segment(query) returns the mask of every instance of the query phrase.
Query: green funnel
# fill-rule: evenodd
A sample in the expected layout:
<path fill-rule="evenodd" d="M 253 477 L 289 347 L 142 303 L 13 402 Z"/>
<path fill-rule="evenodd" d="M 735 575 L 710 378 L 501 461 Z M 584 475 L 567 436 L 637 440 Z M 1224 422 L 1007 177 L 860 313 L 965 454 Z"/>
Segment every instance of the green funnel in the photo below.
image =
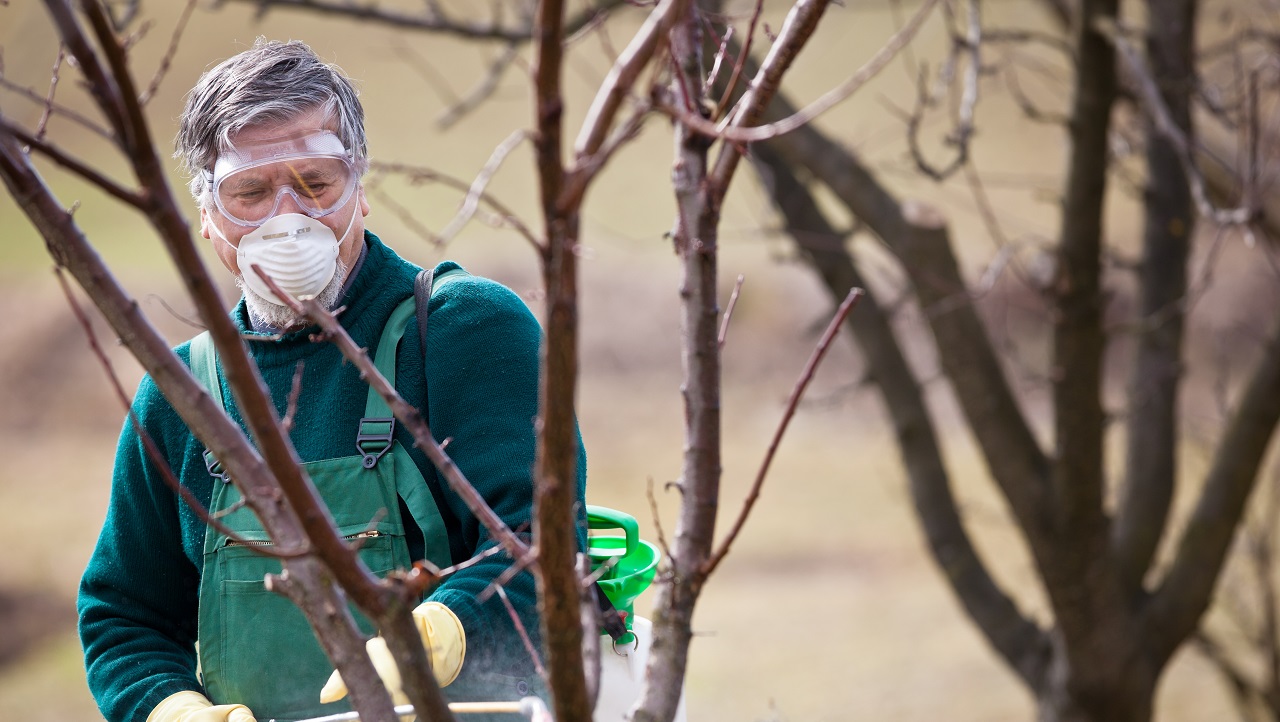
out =
<path fill-rule="evenodd" d="M 626 613 L 626 624 L 630 629 L 635 599 L 649 587 L 655 575 L 661 554 L 654 545 L 639 538 L 639 528 L 635 518 L 623 512 L 600 506 L 587 505 L 588 526 L 590 530 L 621 530 L 624 536 L 591 536 L 588 543 L 588 552 L 593 572 L 600 573 L 598 583 L 615 608 Z"/>

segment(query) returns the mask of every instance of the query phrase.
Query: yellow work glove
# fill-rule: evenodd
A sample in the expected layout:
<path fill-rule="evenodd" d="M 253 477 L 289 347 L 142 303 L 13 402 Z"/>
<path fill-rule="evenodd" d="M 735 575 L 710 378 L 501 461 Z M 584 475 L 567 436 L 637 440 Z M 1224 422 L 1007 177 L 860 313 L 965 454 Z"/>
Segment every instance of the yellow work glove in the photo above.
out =
<path fill-rule="evenodd" d="M 465 635 L 460 620 L 448 607 L 438 602 L 421 603 L 412 613 L 412 619 L 417 627 L 428 655 L 434 676 L 441 687 L 447 686 L 457 678 L 462 666 L 466 649 Z M 408 697 L 403 693 L 400 673 L 383 637 L 376 637 L 366 642 L 366 649 L 377 672 L 397 705 L 408 704 Z M 330 703 L 346 696 L 348 690 L 339 673 L 335 670 L 320 692 L 320 703 Z"/>
<path fill-rule="evenodd" d="M 256 719 L 247 707 L 240 704 L 214 705 L 202 694 L 192 691 L 180 691 L 161 701 L 148 716 L 146 722 L 256 722 Z"/>

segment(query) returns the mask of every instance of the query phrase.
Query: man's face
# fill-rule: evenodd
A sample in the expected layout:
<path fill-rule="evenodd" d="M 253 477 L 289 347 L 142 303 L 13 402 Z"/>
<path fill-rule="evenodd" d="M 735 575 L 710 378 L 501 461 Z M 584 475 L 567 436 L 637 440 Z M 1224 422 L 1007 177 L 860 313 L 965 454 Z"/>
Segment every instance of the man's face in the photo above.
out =
<path fill-rule="evenodd" d="M 352 268 L 363 247 L 364 218 L 370 209 L 360 186 L 344 206 L 315 220 L 331 229 L 340 240 L 339 260 L 345 268 Z M 230 221 L 212 202 L 201 206 L 201 235 L 212 242 L 218 257 L 229 270 L 238 277 L 243 274 L 238 265 L 237 249 L 243 237 L 257 228 Z M 318 130 L 337 131 L 331 122 L 327 122 L 323 112 L 318 109 L 287 121 L 250 127 L 232 136 L 232 142 L 236 146 L 301 135 Z M 286 192 L 282 197 L 276 214 L 305 213 L 296 200 Z M 290 178 L 283 176 L 272 180 L 282 186 L 289 184 Z M 214 230 L 215 225 L 227 242 Z M 350 230 L 343 235 L 350 223 Z"/>

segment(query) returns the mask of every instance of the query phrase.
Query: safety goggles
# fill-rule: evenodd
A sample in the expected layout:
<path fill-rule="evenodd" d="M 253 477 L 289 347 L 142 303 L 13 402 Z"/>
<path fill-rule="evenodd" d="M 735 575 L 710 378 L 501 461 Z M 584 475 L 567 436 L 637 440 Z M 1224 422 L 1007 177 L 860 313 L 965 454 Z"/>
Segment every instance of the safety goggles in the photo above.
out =
<path fill-rule="evenodd" d="M 344 207 L 359 184 L 352 156 L 335 134 L 322 130 L 295 137 L 270 140 L 258 143 L 240 145 L 221 154 L 216 161 L 212 172 L 206 171 L 206 179 L 211 185 L 215 205 L 222 214 L 235 223 L 247 226 L 258 226 L 277 214 L 286 197 L 291 197 L 302 212 L 313 218 L 320 218 Z"/>

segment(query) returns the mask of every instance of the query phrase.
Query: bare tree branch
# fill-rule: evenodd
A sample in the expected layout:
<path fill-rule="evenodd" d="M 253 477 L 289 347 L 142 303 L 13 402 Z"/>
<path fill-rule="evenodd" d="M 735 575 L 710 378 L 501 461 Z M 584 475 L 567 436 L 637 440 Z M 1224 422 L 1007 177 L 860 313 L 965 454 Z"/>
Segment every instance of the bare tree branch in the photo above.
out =
<path fill-rule="evenodd" d="M 64 118 L 109 141 L 114 141 L 111 131 L 100 126 L 84 115 L 64 106 L 54 103 L 48 103 L 48 96 L 40 94 L 28 87 L 23 87 L 4 78 L 2 68 L 0 68 L 0 87 L 7 89 L 33 102 L 49 107 L 53 114 Z"/>
<path fill-rule="evenodd" d="M 66 55 L 65 48 L 60 42 L 52 69 L 47 94 L 44 100 L 42 114 L 38 122 L 34 137 L 42 140 L 47 128 L 47 124 L 53 112 L 55 95 L 60 75 L 61 66 Z"/>
<path fill-rule="evenodd" d="M 916 510 L 934 560 L 962 605 L 1006 663 L 1034 690 L 1042 683 L 1050 657 L 1049 637 L 1021 614 L 1011 599 L 999 588 L 981 561 L 962 523 L 924 396 L 882 307 L 871 293 L 860 302 L 859 312 L 850 316 L 847 322 L 867 365 L 867 378 L 879 388 L 892 421 Z M 775 140 L 759 144 L 752 153 L 803 259 L 813 267 L 833 300 L 866 285 L 839 233 L 822 214 L 815 199 L 776 150 L 786 140 Z"/>
<path fill-rule="evenodd" d="M 394 415 L 413 436 L 415 443 L 436 467 L 452 491 L 458 495 L 494 539 L 498 541 L 513 559 L 520 559 L 528 553 L 529 549 L 492 510 L 434 438 L 428 425 L 416 408 L 404 400 L 377 369 L 366 350 L 356 343 L 338 321 L 334 313 L 323 308 L 314 298 L 299 302 L 277 289 L 276 294 L 295 310 L 319 326 L 329 341 L 359 370 L 362 379 L 385 400 Z M 275 283 L 255 266 L 254 270 L 275 290 Z"/>
<path fill-rule="evenodd" d="M 935 181 L 943 181 L 968 162 L 971 137 L 974 131 L 973 118 L 979 95 L 979 75 L 981 68 L 981 56 L 982 32 L 979 0 L 968 0 L 966 34 L 963 41 L 955 40 L 953 54 L 946 67 L 950 67 L 959 62 L 958 56 L 961 51 L 968 51 L 958 117 L 954 129 L 947 138 L 947 144 L 956 148 L 956 156 L 940 169 L 927 160 L 919 147 L 918 134 L 926 108 L 934 104 L 937 99 L 927 97 L 923 90 L 924 81 L 922 77 L 919 107 L 910 117 L 908 128 L 909 147 L 919 169 Z M 944 87 L 950 87 L 949 76 L 954 71 L 948 71 L 940 80 Z"/>
<path fill-rule="evenodd" d="M 672 234 L 682 264 L 681 323 L 685 440 L 680 487 L 682 499 L 674 547 L 667 559 L 654 604 L 653 640 L 640 699 L 632 711 L 633 722 L 669 722 L 674 717 L 683 688 L 692 633 L 693 610 L 705 579 L 701 572 L 714 542 L 714 528 L 718 509 L 720 476 L 720 364 L 717 340 L 719 310 L 716 296 L 718 207 L 710 205 L 706 185 L 708 140 L 682 123 L 675 124 L 675 157 L 671 174 L 678 214 Z M 701 107 L 702 79 L 705 75 L 698 8 L 691 2 L 673 4 L 674 22 L 669 38 L 673 69 L 670 92 L 692 109 Z"/>
<path fill-rule="evenodd" d="M 1114 51 L 1092 28 L 1097 18 L 1114 18 L 1117 4 L 1111 0 L 1085 0 L 1085 22 L 1077 27 L 1079 66 L 1069 129 L 1071 148 L 1061 222 L 1058 270 L 1054 285 L 1057 309 L 1053 334 L 1053 393 L 1057 454 L 1053 474 L 1062 528 L 1083 529 L 1088 536 L 1101 533 L 1103 481 L 1102 450 L 1103 422 L 1101 364 L 1103 346 L 1100 265 L 1103 230 L 1101 224 L 1108 169 L 1108 143 L 1110 111 L 1116 95 Z M 1081 548 L 1082 555 L 1094 556 L 1098 550 Z M 1098 541 L 1092 537 L 1082 547 Z"/>
<path fill-rule="evenodd" d="M 115 181 L 102 174 L 48 142 L 34 136 L 0 117 L 0 134 L 7 134 L 25 145 L 38 151 L 62 167 L 75 174 L 114 198 L 129 206 L 139 210 L 145 210 L 145 203 L 137 194 L 121 186 Z"/>
<path fill-rule="evenodd" d="M 1141 318 L 1148 320 L 1138 337 L 1129 387 L 1130 417 L 1127 424 L 1126 478 L 1113 527 L 1113 543 L 1123 584 L 1135 593 L 1140 590 L 1167 523 L 1177 478 L 1177 410 L 1182 369 L 1182 349 L 1185 309 L 1181 302 L 1188 294 L 1187 268 L 1195 222 L 1187 175 L 1175 146 L 1147 122 L 1147 181 L 1141 281 Z M 1148 28 L 1147 55 L 1152 61 L 1163 100 L 1181 133 L 1191 133 L 1191 100 L 1196 81 L 1194 62 L 1196 0 L 1179 0 L 1166 3 Z"/>
<path fill-rule="evenodd" d="M 737 84 L 754 41 L 754 37 L 763 8 L 763 0 L 756 0 L 755 6 L 745 34 L 745 38 L 738 53 L 732 72 L 728 80 L 724 85 L 720 100 L 716 106 L 721 115 L 726 115 L 725 110 L 737 88 Z"/>
<path fill-rule="evenodd" d="M 509 154 L 529 136 L 528 132 L 521 129 L 512 132 L 506 139 L 495 148 L 490 158 L 472 183 L 460 208 L 448 225 L 442 230 L 439 237 L 442 243 L 448 243 L 473 216 L 489 182 Z"/>
<path fill-rule="evenodd" d="M 933 331 L 939 356 L 992 475 L 1007 498 L 1037 557 L 1044 560 L 1049 552 L 1050 506 L 1047 491 L 1048 463 L 1019 408 L 976 310 L 967 296 L 945 225 L 935 212 L 914 203 L 902 203 L 887 190 L 857 158 L 810 125 L 778 139 L 773 146 L 786 162 L 808 169 L 895 252 L 910 276 Z M 779 96 L 768 113 L 773 117 L 791 114 L 790 106 Z"/>
<path fill-rule="evenodd" d="M 1207 196 L 1219 203 L 1227 203 L 1239 196 L 1238 189 L 1246 185 L 1238 169 L 1224 163 L 1222 159 L 1232 157 L 1235 151 L 1234 140 L 1222 140 L 1206 136 L 1202 131 L 1201 140 L 1205 142 L 1205 147 L 1195 146 L 1191 149 L 1197 166 L 1203 174 Z M 1260 219 L 1255 219 L 1274 237 L 1280 237 L 1280 203 L 1272 197 L 1260 199 L 1264 205 Z M 1070 0 L 1041 0 L 1062 28 L 1070 27 L 1072 15 Z M 1133 87 L 1136 81 L 1123 74 L 1119 79 L 1123 90 L 1122 97 L 1131 98 L 1141 96 L 1142 92 Z M 1249 209 L 1237 208 L 1236 212 L 1243 214 Z M 1197 208 L 1203 210 L 1202 203 L 1197 198 Z M 1216 214 L 1210 214 L 1206 217 L 1217 220 Z M 1254 214 L 1259 212 L 1255 207 Z"/>
<path fill-rule="evenodd" d="M 1166 659 L 1193 632 L 1209 602 L 1245 504 L 1256 483 L 1259 468 L 1280 419 L 1280 323 L 1271 330 L 1272 336 L 1241 395 L 1234 415 L 1230 418 L 1217 448 L 1200 497 L 1179 542 L 1174 560 L 1152 597 L 1146 615 L 1152 653 L 1159 659 Z"/>
<path fill-rule="evenodd" d="M 375 162 L 371 163 L 371 169 L 378 172 L 404 175 L 411 184 L 425 182 L 436 182 L 449 187 L 469 193 L 473 192 L 476 180 L 469 184 L 465 181 L 432 169 L 398 163 Z M 514 211 L 490 194 L 481 190 L 476 196 L 477 200 L 492 208 L 503 224 L 513 229 L 523 237 L 536 249 L 541 249 L 542 243 Z"/>
<path fill-rule="evenodd" d="M 371 4 L 356 4 L 338 0 L 231 0 L 237 2 L 256 5 L 260 14 L 275 9 L 300 10 L 323 16 L 328 15 L 381 25 L 400 30 L 422 31 L 470 39 L 512 42 L 529 42 L 533 31 L 528 23 L 513 26 L 503 24 L 497 16 L 489 23 L 456 18 L 447 15 L 438 3 L 429 3 L 427 13 L 407 13 L 380 7 L 376 2 Z M 627 0 L 599 0 L 566 21 L 561 34 L 572 35 L 593 22 L 598 14 L 623 5 Z"/>
<path fill-rule="evenodd" d="M 759 496 L 776 451 L 806 389 L 836 334 L 851 311 L 865 294 L 862 288 L 853 288 L 849 292 L 825 330 L 804 368 L 788 399 L 783 416 L 768 447 L 763 461 L 738 517 L 719 546 L 704 563 L 703 575 L 710 576 L 729 551 L 733 542 L 741 532 Z"/>
<path fill-rule="evenodd" d="M 1201 215 L 1215 223 L 1226 225 L 1244 225 L 1254 220 L 1258 212 L 1256 208 L 1247 206 L 1225 209 L 1216 208 L 1210 198 L 1203 176 L 1196 165 L 1192 144 L 1174 119 L 1139 55 L 1113 22 L 1099 22 L 1097 30 L 1112 42 L 1129 71 L 1128 77 L 1136 83 L 1136 90 L 1144 110 L 1152 120 L 1154 129 L 1170 143 L 1190 181 L 1191 194 Z M 1249 198 L 1251 191 L 1246 189 L 1245 198 Z"/>
<path fill-rule="evenodd" d="M 497 89 L 502 78 L 506 71 L 519 56 L 520 44 L 511 41 L 503 49 L 500 55 L 490 64 L 481 81 L 472 91 L 445 110 L 436 120 L 437 128 L 447 129 L 489 99 Z"/>
<path fill-rule="evenodd" d="M 604 143 L 619 108 L 641 73 L 653 56 L 659 44 L 669 31 L 676 19 L 680 3 L 675 0 L 661 0 L 612 67 L 593 100 L 588 110 L 574 147 L 576 165 L 583 165 L 586 158 L 596 153 Z"/>
<path fill-rule="evenodd" d="M 542 254 L 547 326 L 540 381 L 539 430 L 536 465 L 534 533 L 540 556 L 536 577 L 539 585 L 542 632 L 547 656 L 555 719 L 561 722 L 589 722 L 591 707 L 581 656 L 583 630 L 580 615 L 581 589 L 576 567 L 577 549 L 577 470 L 578 452 L 575 415 L 578 331 L 577 249 L 580 217 L 579 203 L 563 203 L 566 175 L 563 156 L 564 102 L 561 86 L 565 32 L 563 19 L 565 10 L 563 0 L 539 0 L 534 21 L 533 66 L 536 165 L 540 203 L 546 227 Z"/>
<path fill-rule="evenodd" d="M 530 638 L 517 612 L 508 597 L 503 586 L 499 585 L 495 587 L 495 592 L 502 602 L 524 646 L 525 650 L 535 667 L 537 673 L 543 680 L 547 679 L 547 673 L 539 655 Z"/>
<path fill-rule="evenodd" d="M 829 0 L 798 0 L 787 14 L 782 29 L 751 83 L 737 103 L 734 112 L 722 120 L 720 125 L 730 129 L 754 126 L 777 92 L 783 75 L 789 70 L 796 57 L 811 37 L 829 4 Z M 709 177 L 712 184 L 713 203 L 718 206 L 735 171 L 742 154 L 741 149 L 731 144 L 724 144 Z"/>
<path fill-rule="evenodd" d="M 659 108 L 698 132 L 713 138 L 739 143 L 757 142 L 792 132 L 808 124 L 818 116 L 848 98 L 854 92 L 877 74 L 914 36 L 939 0 L 925 0 L 917 12 L 903 28 L 849 79 L 802 110 L 781 119 L 763 125 L 746 127 L 729 127 L 727 118 L 718 124 L 707 121 L 690 110 L 671 102 L 659 104 Z"/>
<path fill-rule="evenodd" d="M 141 104 L 145 106 L 158 90 L 161 83 L 170 68 L 173 59 L 176 54 L 180 41 L 196 5 L 197 0 L 188 0 L 170 39 L 170 43 L 152 79 L 147 88 L 138 99 Z"/>

